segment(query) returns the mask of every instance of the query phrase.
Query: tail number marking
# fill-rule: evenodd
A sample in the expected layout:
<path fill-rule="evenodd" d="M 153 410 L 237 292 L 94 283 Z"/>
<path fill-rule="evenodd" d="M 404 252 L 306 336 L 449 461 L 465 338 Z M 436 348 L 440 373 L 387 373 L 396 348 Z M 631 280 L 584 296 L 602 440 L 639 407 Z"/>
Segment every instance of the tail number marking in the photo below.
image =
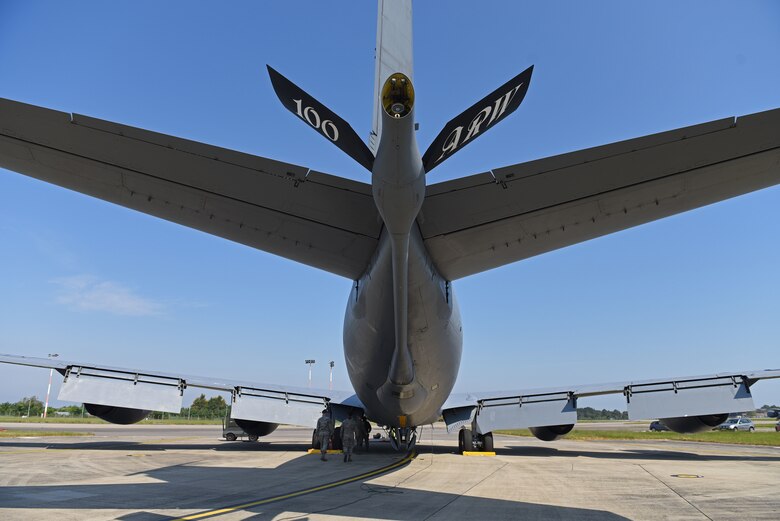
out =
<path fill-rule="evenodd" d="M 521 83 L 494 101 L 494 105 L 488 105 L 478 112 L 468 125 L 466 137 L 461 141 L 461 135 L 464 128 L 463 124 L 457 127 L 448 135 L 442 148 L 442 153 L 436 161 L 437 163 L 447 156 L 452 154 L 461 146 L 480 133 L 482 124 L 487 120 L 486 128 L 490 127 L 493 123 L 500 119 L 506 110 L 508 105 L 523 83 Z"/>
<path fill-rule="evenodd" d="M 339 135 L 338 129 L 336 126 L 331 120 L 326 120 L 322 121 L 316 110 L 310 106 L 302 107 L 302 99 L 293 99 L 296 106 L 296 114 L 303 120 L 315 129 L 320 131 L 327 138 L 334 142 L 338 141 Z"/>

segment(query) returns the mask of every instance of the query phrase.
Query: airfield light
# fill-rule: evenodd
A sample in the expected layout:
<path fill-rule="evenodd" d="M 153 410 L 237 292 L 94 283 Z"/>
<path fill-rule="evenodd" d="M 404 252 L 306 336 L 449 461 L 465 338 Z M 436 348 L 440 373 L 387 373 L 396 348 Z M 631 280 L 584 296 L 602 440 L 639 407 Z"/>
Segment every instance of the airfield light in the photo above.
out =
<path fill-rule="evenodd" d="M 51 368 L 50 373 L 47 390 L 44 410 L 43 415 L 43 419 L 47 418 L 47 414 L 49 402 L 50 392 L 52 383 L 53 375 L 53 368 Z M 46 356 L 50 359 L 55 358 L 60 355 L 56 353 L 51 353 Z M 29 410 L 28 413 L 29 416 Z"/>
<path fill-rule="evenodd" d="M 312 375 L 312 366 L 317 362 L 313 359 L 306 359 L 305 362 L 307 366 L 308 364 L 308 387 L 311 387 Z"/>

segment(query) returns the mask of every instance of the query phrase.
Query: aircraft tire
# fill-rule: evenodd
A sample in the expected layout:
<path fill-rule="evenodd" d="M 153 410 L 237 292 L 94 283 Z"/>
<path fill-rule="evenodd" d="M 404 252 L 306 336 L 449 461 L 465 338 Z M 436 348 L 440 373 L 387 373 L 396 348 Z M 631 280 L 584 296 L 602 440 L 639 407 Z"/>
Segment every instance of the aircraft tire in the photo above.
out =
<path fill-rule="evenodd" d="M 248 440 L 251 442 L 257 442 L 259 438 L 259 436 L 255 434 L 251 434 L 248 436 Z"/>
<path fill-rule="evenodd" d="M 321 448 L 320 447 L 320 441 L 318 436 L 317 435 L 317 430 L 315 429 L 313 430 L 312 439 L 312 448 L 316 450 Z"/>
<path fill-rule="evenodd" d="M 461 429 L 459 432 L 459 451 L 460 453 L 473 451 L 474 447 L 473 442 L 472 431 L 469 429 Z"/>
<path fill-rule="evenodd" d="M 225 435 L 225 439 L 228 441 L 233 442 L 231 441 L 236 441 L 237 437 L 235 433 L 230 432 Z"/>
<path fill-rule="evenodd" d="M 483 446 L 482 448 L 483 452 L 494 452 L 494 441 L 492 432 L 490 432 L 483 435 Z"/>

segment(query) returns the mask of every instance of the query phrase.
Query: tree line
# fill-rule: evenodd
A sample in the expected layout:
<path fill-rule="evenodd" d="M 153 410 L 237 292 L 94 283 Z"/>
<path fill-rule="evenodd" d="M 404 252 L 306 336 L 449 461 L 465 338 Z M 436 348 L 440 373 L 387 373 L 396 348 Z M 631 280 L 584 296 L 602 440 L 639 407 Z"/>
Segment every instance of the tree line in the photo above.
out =
<path fill-rule="evenodd" d="M 153 412 L 149 417 L 154 419 L 171 418 L 218 419 L 224 418 L 227 412 L 228 404 L 222 396 L 216 396 L 207 399 L 204 394 L 200 394 L 189 407 L 182 408 L 179 414 L 173 414 L 157 412 Z M 0 416 L 31 417 L 39 417 L 43 415 L 44 409 L 44 404 L 36 395 L 23 398 L 15 403 L 9 402 L 0 402 Z M 53 416 L 57 413 L 68 413 L 63 415 L 75 417 L 80 416 L 90 416 L 81 405 L 69 405 L 61 407 L 49 407 L 47 415 Z"/>

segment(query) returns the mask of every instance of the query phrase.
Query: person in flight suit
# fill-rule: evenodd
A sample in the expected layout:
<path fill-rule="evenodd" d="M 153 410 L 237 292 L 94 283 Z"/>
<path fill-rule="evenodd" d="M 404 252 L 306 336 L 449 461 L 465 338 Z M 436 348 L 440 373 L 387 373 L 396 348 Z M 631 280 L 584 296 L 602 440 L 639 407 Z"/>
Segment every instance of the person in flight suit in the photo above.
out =
<path fill-rule="evenodd" d="M 357 446 L 358 448 L 365 447 L 365 451 L 368 451 L 369 445 L 369 434 L 372 429 L 370 422 L 369 422 L 366 417 L 364 413 L 361 417 L 356 420 L 358 429 L 357 428 L 358 433 Z"/>
<path fill-rule="evenodd" d="M 341 427 L 342 446 L 344 454 L 344 462 L 352 461 L 352 452 L 356 444 L 357 428 L 356 422 L 353 418 L 352 412 L 350 413 L 347 419 L 342 422 Z"/>
<path fill-rule="evenodd" d="M 316 435 L 320 442 L 321 458 L 322 461 L 327 461 L 326 454 L 333 431 L 333 426 L 327 409 L 323 409 L 321 418 L 318 419 L 316 429 Z"/>

